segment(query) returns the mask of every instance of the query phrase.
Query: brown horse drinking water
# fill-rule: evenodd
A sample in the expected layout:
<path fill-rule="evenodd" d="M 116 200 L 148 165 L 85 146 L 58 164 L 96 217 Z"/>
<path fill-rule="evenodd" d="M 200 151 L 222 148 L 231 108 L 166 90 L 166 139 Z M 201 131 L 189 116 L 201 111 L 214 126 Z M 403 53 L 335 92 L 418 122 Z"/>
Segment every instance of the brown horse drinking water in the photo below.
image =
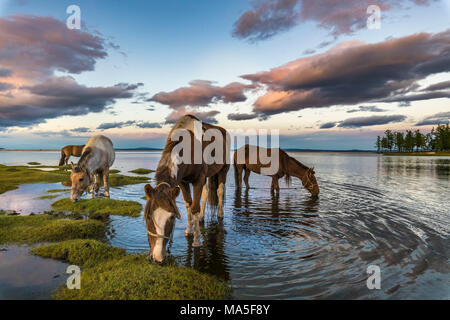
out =
<path fill-rule="evenodd" d="M 292 176 L 299 178 L 302 182 L 303 186 L 314 196 L 318 196 L 319 192 L 319 188 L 315 176 L 314 168 L 309 168 L 290 156 L 284 151 L 280 149 L 268 149 L 257 146 L 249 146 L 248 144 L 236 150 L 234 157 L 235 179 L 237 188 L 241 188 L 242 182 L 242 173 L 245 169 L 244 181 L 247 188 L 251 188 L 248 181 L 251 171 L 260 174 L 264 174 L 263 170 L 273 164 L 269 163 L 262 164 L 260 157 L 260 151 L 269 158 L 270 158 L 274 151 L 278 152 L 278 157 L 277 168 L 269 175 L 272 177 L 271 192 L 275 190 L 279 193 L 279 187 L 278 180 L 283 177 L 285 177 L 286 182 L 289 186 Z"/>
<path fill-rule="evenodd" d="M 70 156 L 80 157 L 81 156 L 84 145 L 70 145 L 63 147 L 61 150 L 61 158 L 59 162 L 59 166 L 66 165 L 67 165 L 69 160 Z"/>
<path fill-rule="evenodd" d="M 154 188 L 148 183 L 145 188 L 147 200 L 144 216 L 146 223 L 151 256 L 154 260 L 161 262 L 166 256 L 166 246 L 174 228 L 175 218 L 181 218 L 175 201 L 181 188 L 183 195 L 188 216 L 188 224 L 186 235 L 191 234 L 192 224 L 194 225 L 194 238 L 192 246 L 196 247 L 200 246 L 200 227 L 199 222 L 203 217 L 206 201 L 214 208 L 218 206 L 218 217 L 223 218 L 223 200 L 226 177 L 230 165 L 227 159 L 229 152 L 229 143 L 226 130 L 220 127 L 205 123 L 190 115 L 186 115 L 177 122 L 170 132 L 155 174 L 156 184 Z M 190 187 L 191 183 L 193 187 L 193 198 L 192 200 Z M 220 141 L 224 143 L 215 143 Z M 206 156 L 209 153 L 211 157 Z"/>

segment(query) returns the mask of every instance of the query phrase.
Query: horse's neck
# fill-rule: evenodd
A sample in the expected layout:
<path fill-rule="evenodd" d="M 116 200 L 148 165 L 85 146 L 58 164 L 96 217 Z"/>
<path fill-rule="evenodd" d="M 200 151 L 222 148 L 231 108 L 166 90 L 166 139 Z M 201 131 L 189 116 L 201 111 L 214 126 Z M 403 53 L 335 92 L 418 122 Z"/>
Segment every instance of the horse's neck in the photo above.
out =
<path fill-rule="evenodd" d="M 178 169 L 177 165 L 173 163 L 170 157 L 170 152 L 163 152 L 155 174 L 155 177 L 157 184 L 162 183 L 168 183 L 173 187 L 178 185 Z"/>
<path fill-rule="evenodd" d="M 288 162 L 287 171 L 290 176 L 293 176 L 298 178 L 301 179 L 303 178 L 307 169 L 302 166 L 298 163 L 289 157 Z"/>

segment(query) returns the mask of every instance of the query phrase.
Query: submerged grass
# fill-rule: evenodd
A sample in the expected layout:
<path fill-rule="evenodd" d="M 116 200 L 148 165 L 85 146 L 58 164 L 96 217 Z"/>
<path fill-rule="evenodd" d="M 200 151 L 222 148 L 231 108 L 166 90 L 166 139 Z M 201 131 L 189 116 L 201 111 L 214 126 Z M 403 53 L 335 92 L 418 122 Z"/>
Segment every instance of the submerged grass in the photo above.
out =
<path fill-rule="evenodd" d="M 73 203 L 70 199 L 66 198 L 57 201 L 52 204 L 52 209 L 59 211 L 70 211 L 76 213 L 86 213 L 102 215 L 104 214 L 108 214 L 124 216 L 138 217 L 142 209 L 142 205 L 140 203 L 132 201 L 118 200 L 102 198 L 90 199 L 82 199 L 77 202 Z"/>
<path fill-rule="evenodd" d="M 123 250 L 92 240 L 73 240 L 33 249 L 33 253 L 44 257 L 48 257 L 79 265 L 83 268 L 81 276 L 81 290 L 69 290 L 62 286 L 54 295 L 55 299 L 96 300 L 112 300 L 125 299 L 130 300 L 193 299 L 197 300 L 216 299 L 224 299 L 228 297 L 231 290 L 227 284 L 210 275 L 200 273 L 192 269 L 175 265 L 163 266 L 151 264 L 145 255 L 126 255 Z"/>
<path fill-rule="evenodd" d="M 49 199 L 53 199 L 58 197 L 58 195 L 45 195 L 41 196 L 37 199 L 44 200 Z"/>
<path fill-rule="evenodd" d="M 50 189 L 45 192 L 50 193 L 57 193 L 68 192 L 72 191 L 69 189 Z"/>
<path fill-rule="evenodd" d="M 0 244 L 11 243 L 20 243 L 29 244 L 41 242 L 53 242 L 72 239 L 100 238 L 104 236 L 106 228 L 104 223 L 96 220 L 87 219 L 81 220 L 71 220 L 46 214 L 42 215 L 24 216 L 8 216 L 0 214 Z"/>
<path fill-rule="evenodd" d="M 138 168 L 140 169 L 137 169 L 130 171 L 131 173 L 140 174 L 144 175 L 147 174 L 154 172 L 154 170 L 146 169 L 142 168 Z"/>
<path fill-rule="evenodd" d="M 0 165 L 0 194 L 12 190 L 17 189 L 19 185 L 23 184 L 44 183 L 51 183 L 60 182 L 70 186 L 70 171 L 68 170 L 68 166 L 61 167 L 53 166 L 42 166 L 38 167 L 20 166 L 10 166 Z M 145 177 L 136 177 L 126 176 L 114 173 L 110 174 L 109 181 L 111 187 L 117 187 L 126 185 L 144 183 L 149 181 L 149 178 Z M 39 170 L 46 168 L 53 168 L 56 170 L 47 171 Z"/>
<path fill-rule="evenodd" d="M 26 164 L 31 165 L 41 165 L 41 163 L 37 162 L 29 162 Z"/>

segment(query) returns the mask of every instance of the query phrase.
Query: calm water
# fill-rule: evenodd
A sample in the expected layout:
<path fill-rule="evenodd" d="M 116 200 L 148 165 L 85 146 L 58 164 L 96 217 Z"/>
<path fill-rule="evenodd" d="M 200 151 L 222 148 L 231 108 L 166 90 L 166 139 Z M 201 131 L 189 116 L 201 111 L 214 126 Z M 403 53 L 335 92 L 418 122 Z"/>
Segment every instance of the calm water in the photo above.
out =
<path fill-rule="evenodd" d="M 230 281 L 234 289 L 234 298 L 241 299 L 417 299 L 450 299 L 450 241 L 450 158 L 430 157 L 388 157 L 359 153 L 290 153 L 307 166 L 314 166 L 321 191 L 319 199 L 314 201 L 295 178 L 289 189 L 280 179 L 281 191 L 279 197 L 270 195 L 270 178 L 252 174 L 250 178 L 251 190 L 235 193 L 233 168 L 229 173 L 227 182 L 225 216 L 223 222 L 218 222 L 214 214 L 207 215 L 202 233 L 203 247 L 191 248 L 192 239 L 185 239 L 184 232 L 187 221 L 182 196 L 177 200 L 183 216 L 177 223 L 170 252 L 179 263 L 217 276 Z M 143 218 L 112 217 L 109 227 L 112 235 L 108 238 L 112 245 L 125 248 L 130 252 L 148 252 L 148 246 Z M 20 210 L 23 214 L 47 210 L 53 200 L 38 200 L 49 189 L 61 188 L 61 184 L 39 184 L 23 186 L 0 196 L 0 208 Z M 156 152 L 146 153 L 118 153 L 113 167 L 124 172 L 141 167 L 155 169 L 161 155 Z M 12 165 L 34 161 L 55 165 L 58 159 L 58 152 L 0 152 L 0 163 Z M 12 280 L 5 285 L 6 280 L 11 278 L 11 272 L 5 272 L 4 264 L 12 268 L 23 263 L 18 258 L 16 263 L 6 262 L 9 257 L 0 255 L 0 298 L 19 295 Z M 136 200 L 143 204 L 143 184 L 112 189 L 111 198 Z M 381 290 L 369 290 L 366 285 L 367 275 L 366 270 L 369 265 L 378 265 L 381 269 Z M 15 253 L 15 248 L 6 247 Z"/>

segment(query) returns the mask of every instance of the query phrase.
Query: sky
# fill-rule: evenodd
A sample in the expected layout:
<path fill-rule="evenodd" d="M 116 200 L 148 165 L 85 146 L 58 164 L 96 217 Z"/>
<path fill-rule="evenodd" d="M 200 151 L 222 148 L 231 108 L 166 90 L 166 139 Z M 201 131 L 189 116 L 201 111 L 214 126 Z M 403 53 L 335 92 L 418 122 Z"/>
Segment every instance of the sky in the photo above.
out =
<path fill-rule="evenodd" d="M 450 123 L 450 0 L 270 0 L 236 0 L 218 1 L 190 0 L 128 1 L 0 0 L 0 148 L 59 148 L 68 144 L 83 144 L 91 135 L 102 134 L 111 138 L 117 148 L 163 147 L 168 133 L 178 119 L 188 113 L 231 130 L 279 130 L 281 148 L 327 149 L 331 150 L 374 149 L 375 138 L 387 129 L 396 130 L 419 129 L 425 133 L 439 123 Z M 66 8 L 76 4 L 80 10 L 81 29 L 68 29 L 66 21 L 73 21 Z M 366 11 L 371 4 L 379 8 L 379 28 L 372 28 L 374 13 Z"/>

